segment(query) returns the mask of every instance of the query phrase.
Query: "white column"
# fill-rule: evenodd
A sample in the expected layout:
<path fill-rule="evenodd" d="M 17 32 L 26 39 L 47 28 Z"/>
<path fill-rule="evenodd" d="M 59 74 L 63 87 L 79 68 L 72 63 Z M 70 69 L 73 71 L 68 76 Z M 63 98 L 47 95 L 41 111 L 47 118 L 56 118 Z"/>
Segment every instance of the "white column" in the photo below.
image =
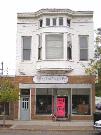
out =
<path fill-rule="evenodd" d="M 31 110 L 32 112 L 31 105 L 31 96 L 32 90 L 30 88 L 30 94 L 29 103 L 29 107 L 30 117 L 30 121 L 31 119 Z"/>
<path fill-rule="evenodd" d="M 56 22 L 56 26 L 59 26 L 59 17 L 57 17 Z"/>
<path fill-rule="evenodd" d="M 42 33 L 42 60 L 45 60 L 45 33 Z"/>
<path fill-rule="evenodd" d="M 63 41 L 64 49 L 64 60 L 67 60 L 67 33 L 64 33 L 64 43 Z"/>
<path fill-rule="evenodd" d="M 46 27 L 46 18 L 44 16 L 43 21 L 43 26 L 41 27 Z"/>
<path fill-rule="evenodd" d="M 71 116 L 72 114 L 72 87 L 71 89 Z"/>
<path fill-rule="evenodd" d="M 92 111 L 92 87 L 90 90 L 90 110 L 91 116 L 93 112 Z"/>
<path fill-rule="evenodd" d="M 53 23 L 53 18 L 50 18 L 50 26 L 53 26 L 53 24 L 52 21 Z"/>
<path fill-rule="evenodd" d="M 63 18 L 64 22 L 64 24 L 63 22 L 64 26 L 67 26 L 67 17 L 65 17 Z"/>
<path fill-rule="evenodd" d="M 21 100 L 20 96 L 21 96 L 19 91 L 19 95 L 18 106 L 18 120 L 20 120 L 20 112 L 21 108 L 19 107 L 21 107 L 20 103 L 21 105 Z"/>

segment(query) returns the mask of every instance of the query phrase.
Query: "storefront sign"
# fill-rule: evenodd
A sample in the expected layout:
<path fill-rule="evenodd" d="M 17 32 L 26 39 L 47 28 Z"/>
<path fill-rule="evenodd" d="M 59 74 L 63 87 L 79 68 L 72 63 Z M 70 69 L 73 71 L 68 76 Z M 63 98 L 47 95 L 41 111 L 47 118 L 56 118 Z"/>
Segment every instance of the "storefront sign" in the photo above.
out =
<path fill-rule="evenodd" d="M 68 77 L 66 76 L 47 76 L 49 75 L 45 76 L 39 76 L 37 75 L 33 77 L 33 81 L 36 83 L 67 83 L 68 81 Z"/>

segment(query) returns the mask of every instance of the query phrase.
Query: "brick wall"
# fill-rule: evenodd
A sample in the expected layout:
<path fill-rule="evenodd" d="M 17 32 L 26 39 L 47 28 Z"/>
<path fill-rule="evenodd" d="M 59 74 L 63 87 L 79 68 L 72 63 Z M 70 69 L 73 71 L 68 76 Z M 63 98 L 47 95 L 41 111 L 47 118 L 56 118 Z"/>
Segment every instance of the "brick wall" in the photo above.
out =
<path fill-rule="evenodd" d="M 93 103 L 92 110 L 94 113 L 95 109 L 95 84 L 94 86 L 95 77 L 93 76 L 69 76 L 68 79 L 69 77 L 68 83 L 73 84 L 92 84 L 92 105 Z M 43 116 L 45 117 L 40 116 L 36 116 L 35 113 L 36 102 L 35 99 L 35 89 L 33 89 L 35 88 L 31 89 L 31 119 L 51 119 L 51 117 L 49 116 Z M 10 79 L 14 84 L 19 85 L 19 83 L 29 84 L 33 83 L 33 77 L 31 76 L 16 76 L 14 77 L 9 77 L 6 79 Z M 17 101 L 15 104 L 11 104 L 10 107 L 10 116 L 7 118 L 14 119 L 18 119 L 18 107 L 19 105 Z M 93 117 L 91 116 L 72 116 L 71 119 L 90 119 Z M 1 77 L 0 80 L 2 79 Z"/>
<path fill-rule="evenodd" d="M 94 84 L 95 82 L 95 76 L 69 76 L 69 78 L 68 82 L 71 84 Z"/>
<path fill-rule="evenodd" d="M 31 89 L 31 119 L 34 119 L 35 113 L 36 102 L 35 99 L 35 89 L 33 89 L 35 88 Z"/>

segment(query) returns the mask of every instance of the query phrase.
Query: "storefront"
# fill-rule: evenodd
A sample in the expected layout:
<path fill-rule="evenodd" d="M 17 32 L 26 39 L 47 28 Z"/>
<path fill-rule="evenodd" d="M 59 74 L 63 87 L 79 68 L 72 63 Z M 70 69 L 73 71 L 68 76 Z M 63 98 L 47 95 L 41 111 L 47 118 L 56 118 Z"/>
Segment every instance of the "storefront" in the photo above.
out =
<path fill-rule="evenodd" d="M 65 118 L 65 117 L 69 117 L 69 119 L 78 119 L 76 118 L 83 119 L 90 119 L 92 118 L 92 114 L 94 110 L 94 92 L 95 92 L 93 83 L 90 82 L 94 80 L 89 78 L 90 83 L 87 83 L 85 82 L 89 80 L 84 77 L 79 77 L 81 78 L 75 77 L 77 78 L 76 83 L 73 83 L 72 77 L 60 76 L 43 76 L 39 78 L 41 79 L 35 80 L 37 78 L 33 78 L 33 81 L 37 81 L 33 84 L 28 84 L 20 83 L 19 86 L 21 90 L 21 99 L 19 103 L 19 119 L 23 120 L 40 119 L 50 119 L 51 117 L 51 115 L 56 114 L 57 116 Z M 77 82 L 82 82 L 80 83 Z M 61 84 L 60 82 L 61 80 Z M 67 84 L 66 82 L 67 80 Z"/>
<path fill-rule="evenodd" d="M 61 103 L 63 107 L 64 112 L 62 113 L 66 114 L 62 116 L 64 116 L 70 114 L 70 113 L 76 115 L 74 114 L 81 115 L 90 115 L 91 113 L 91 103 L 90 105 L 91 97 L 91 92 L 90 88 L 81 88 L 77 89 L 75 88 L 73 89 L 69 88 L 65 89 L 67 88 L 59 89 L 60 88 L 55 89 L 57 88 L 49 89 L 51 88 L 40 89 L 42 88 L 38 89 L 37 87 L 36 92 L 36 114 L 49 114 L 56 113 L 59 106 L 57 103 L 58 102 L 60 101 L 58 100 L 65 100 L 60 102 L 63 102 Z"/>

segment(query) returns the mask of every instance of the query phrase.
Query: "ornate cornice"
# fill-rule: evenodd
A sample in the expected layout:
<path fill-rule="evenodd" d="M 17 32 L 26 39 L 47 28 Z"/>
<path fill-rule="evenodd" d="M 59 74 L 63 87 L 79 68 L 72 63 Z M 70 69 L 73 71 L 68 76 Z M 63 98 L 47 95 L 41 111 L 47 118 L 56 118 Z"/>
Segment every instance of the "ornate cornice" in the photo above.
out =
<path fill-rule="evenodd" d="M 45 8 L 47 9 L 43 9 L 36 11 L 38 12 L 31 12 L 21 13 L 17 13 L 17 17 L 20 18 L 32 18 L 39 17 L 43 15 L 48 15 L 59 14 L 63 14 L 73 16 L 93 16 L 93 11 L 73 11 L 69 9 L 54 9 L 56 8 L 52 9 L 49 9 Z"/>

